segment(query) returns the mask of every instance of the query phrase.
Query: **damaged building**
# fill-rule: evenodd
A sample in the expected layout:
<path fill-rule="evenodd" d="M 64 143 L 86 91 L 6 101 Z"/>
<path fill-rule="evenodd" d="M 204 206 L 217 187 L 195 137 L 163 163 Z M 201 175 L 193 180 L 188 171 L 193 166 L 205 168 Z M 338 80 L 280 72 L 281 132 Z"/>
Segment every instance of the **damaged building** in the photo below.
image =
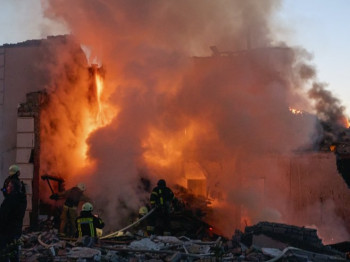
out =
<path fill-rule="evenodd" d="M 247 136 L 241 141 L 243 134 L 238 133 L 237 138 L 241 154 L 237 154 L 235 159 L 220 159 L 220 149 L 199 147 L 192 150 L 193 155 L 200 155 L 202 150 L 212 154 L 203 156 L 203 162 L 189 156 L 186 160 L 181 159 L 176 164 L 179 180 L 193 195 L 207 199 L 214 203 L 223 199 L 223 189 L 227 180 L 221 180 L 221 174 L 234 169 L 234 173 L 229 182 L 235 185 L 231 194 L 234 207 L 230 215 L 230 224 L 220 228 L 223 234 L 257 223 L 256 218 L 264 221 L 270 219 L 281 222 L 281 213 L 292 214 L 284 217 L 282 222 L 300 226 L 316 226 L 323 229 L 325 239 L 330 243 L 332 234 L 331 229 L 337 228 L 349 230 L 350 194 L 341 176 L 337 173 L 335 155 L 329 151 L 320 152 L 314 149 L 313 144 L 307 144 L 290 154 L 279 152 L 272 144 L 270 152 L 259 155 L 261 148 L 269 144 L 271 140 L 264 141 L 264 137 Z M 32 40 L 16 44 L 6 44 L 0 47 L 0 78 L 1 128 L 1 182 L 6 178 L 8 167 L 15 162 L 21 169 L 21 178 L 27 184 L 28 206 L 24 223 L 24 227 L 37 226 L 39 215 L 48 215 L 50 189 L 42 176 L 62 178 L 68 181 L 72 178 L 67 174 L 66 163 L 54 157 L 47 158 L 51 148 L 42 147 L 41 141 L 48 141 L 52 130 L 60 130 L 61 119 L 52 118 L 43 128 L 42 121 L 42 110 L 57 103 L 50 95 L 60 88 L 58 78 L 67 78 L 72 85 L 86 83 L 84 93 L 87 107 L 95 108 L 96 100 L 95 85 L 90 83 L 89 77 L 97 68 L 89 65 L 82 49 L 67 36 L 58 36 L 40 40 Z M 246 86 L 250 93 L 260 93 L 249 86 L 263 83 L 274 91 L 285 84 L 285 78 L 277 78 L 290 70 L 288 66 L 293 58 L 293 52 L 288 48 L 260 48 L 236 52 L 221 52 L 212 46 L 212 55 L 207 57 L 193 57 L 194 65 L 186 77 L 188 86 L 196 86 L 198 75 L 206 75 L 205 82 L 210 84 L 195 90 L 185 90 L 182 99 L 192 92 L 196 92 L 200 95 L 211 90 L 222 79 L 226 79 L 229 70 L 229 84 Z M 285 107 L 286 121 L 283 125 L 317 125 L 316 117 L 307 113 L 296 115 Z M 218 205 L 212 204 L 211 208 L 216 215 L 208 214 L 205 221 L 214 226 L 225 213 L 225 209 Z M 299 133 L 291 128 L 290 140 L 309 134 Z M 244 143 L 248 144 L 247 138 L 256 143 L 258 147 L 245 150 Z M 269 176 L 262 167 L 271 166 L 270 171 L 279 173 L 278 179 L 274 176 Z M 250 162 L 253 158 L 255 165 L 261 165 L 261 170 L 251 169 Z M 233 93 L 237 98 L 237 107 L 244 108 L 240 100 L 239 93 Z M 58 189 L 57 180 L 50 181 L 54 191 Z M 67 99 L 71 99 L 76 94 L 67 89 Z M 77 108 L 73 117 L 79 119 L 82 114 Z M 251 210 L 255 208 L 261 212 L 259 216 L 253 215 Z M 225 117 L 230 118 L 237 117 L 226 112 Z M 236 122 L 244 125 L 248 118 Z M 284 210 L 280 211 L 273 206 L 282 206 Z M 88 110 L 94 115 L 98 111 Z M 77 128 L 76 133 L 84 133 Z M 344 232 L 341 238 L 349 235 Z M 256 150 L 255 156 L 249 155 Z M 333 216 L 328 216 L 330 209 Z M 249 204 L 254 208 L 246 208 Z M 266 205 L 272 201 L 272 206 Z M 251 78 L 252 73 L 257 76 Z M 49 126 L 51 131 L 47 132 Z"/>
<path fill-rule="evenodd" d="M 63 36 L 58 36 L 40 40 L 29 40 L 21 43 L 13 44 L 5 44 L 0 47 L 0 86 L 1 92 L 0 96 L 1 110 L 1 182 L 4 181 L 8 174 L 8 169 L 11 164 L 17 164 L 21 170 L 21 179 L 26 183 L 28 205 L 24 221 L 24 227 L 28 227 L 31 225 L 36 225 L 40 214 L 39 208 L 40 204 L 40 176 L 41 152 L 40 140 L 41 136 L 40 118 L 42 109 L 48 102 L 47 89 L 51 82 L 52 67 L 58 63 L 57 53 L 58 49 L 61 57 L 68 56 L 76 62 L 88 69 L 86 58 L 80 47 L 73 42 L 69 37 Z"/>

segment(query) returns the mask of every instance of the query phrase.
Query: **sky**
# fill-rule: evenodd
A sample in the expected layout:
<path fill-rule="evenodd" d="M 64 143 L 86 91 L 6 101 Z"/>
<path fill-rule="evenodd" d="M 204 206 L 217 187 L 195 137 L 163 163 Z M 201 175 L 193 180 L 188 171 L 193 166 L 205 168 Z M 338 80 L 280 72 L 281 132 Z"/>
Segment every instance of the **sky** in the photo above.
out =
<path fill-rule="evenodd" d="M 290 45 L 301 46 L 313 55 L 313 62 L 320 82 L 327 83 L 329 89 L 342 103 L 346 108 L 347 115 L 350 116 L 350 89 L 347 87 L 350 82 L 350 75 L 346 72 L 350 65 L 350 48 L 349 48 L 350 36 L 346 28 L 350 23 L 350 1 L 346 0 L 283 0 L 280 11 L 277 16 L 283 28 L 287 29 L 280 33 L 280 40 L 286 42 Z M 14 0 L 0 0 L 0 45 L 7 43 L 15 43 L 31 39 L 37 39 L 44 38 L 48 35 L 62 34 L 68 32 L 64 25 L 44 18 L 40 0 L 28 0 L 24 1 Z"/>

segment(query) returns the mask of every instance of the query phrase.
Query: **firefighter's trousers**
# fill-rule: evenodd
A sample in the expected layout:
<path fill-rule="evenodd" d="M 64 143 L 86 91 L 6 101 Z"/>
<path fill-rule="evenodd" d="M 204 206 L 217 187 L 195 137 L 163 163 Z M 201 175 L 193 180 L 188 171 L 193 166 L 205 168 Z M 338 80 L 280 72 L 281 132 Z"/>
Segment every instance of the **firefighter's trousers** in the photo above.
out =
<path fill-rule="evenodd" d="M 60 219 L 60 233 L 70 237 L 75 237 L 76 233 L 76 225 L 77 211 L 77 207 L 69 207 L 66 205 L 64 205 L 63 208 Z"/>

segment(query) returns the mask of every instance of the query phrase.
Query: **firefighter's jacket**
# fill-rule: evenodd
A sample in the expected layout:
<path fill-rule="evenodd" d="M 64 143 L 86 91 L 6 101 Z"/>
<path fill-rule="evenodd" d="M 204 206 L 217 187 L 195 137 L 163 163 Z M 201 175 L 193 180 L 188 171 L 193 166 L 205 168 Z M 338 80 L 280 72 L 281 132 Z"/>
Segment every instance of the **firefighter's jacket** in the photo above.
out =
<path fill-rule="evenodd" d="M 76 220 L 77 233 L 77 237 L 88 236 L 93 237 L 97 237 L 96 232 L 96 228 L 102 229 L 104 227 L 104 223 L 101 218 L 95 216 L 90 212 L 92 211 L 81 211 L 80 215 Z"/>
<path fill-rule="evenodd" d="M 155 207 L 163 209 L 169 211 L 171 206 L 171 204 L 175 197 L 174 198 L 174 194 L 170 188 L 166 187 L 162 187 L 156 186 L 152 191 L 150 197 L 150 202 L 153 208 L 154 207 Z"/>
<path fill-rule="evenodd" d="M 13 192 L 7 195 L 3 201 L 0 207 L 0 237 L 6 236 L 8 238 L 14 238 L 19 237 L 22 233 L 23 220 L 25 212 L 27 206 L 27 202 L 26 195 L 20 192 Z"/>
<path fill-rule="evenodd" d="M 58 194 L 57 194 L 59 197 L 66 198 L 66 200 L 64 204 L 65 205 L 69 207 L 76 207 L 78 206 L 80 201 L 89 201 L 89 200 L 84 194 L 82 190 L 81 191 L 78 187 L 74 187 L 70 189 L 65 191 Z"/>
<path fill-rule="evenodd" d="M 26 194 L 26 190 L 25 185 L 19 178 L 18 172 L 17 174 L 12 175 L 8 176 L 5 180 L 2 188 L 1 189 L 2 193 L 3 192 L 4 197 L 7 197 L 8 193 L 6 191 L 7 186 L 10 182 L 11 181 L 16 189 L 16 191 L 18 187 L 20 193 L 25 194 Z"/>

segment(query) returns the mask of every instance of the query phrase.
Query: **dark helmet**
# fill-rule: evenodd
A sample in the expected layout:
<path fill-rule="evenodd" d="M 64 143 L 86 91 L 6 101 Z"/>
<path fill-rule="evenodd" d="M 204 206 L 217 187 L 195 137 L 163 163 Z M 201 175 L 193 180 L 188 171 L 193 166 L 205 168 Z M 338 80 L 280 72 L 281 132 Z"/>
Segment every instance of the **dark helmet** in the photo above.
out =
<path fill-rule="evenodd" d="M 160 179 L 157 184 L 159 187 L 166 187 L 166 181 L 164 179 Z"/>

